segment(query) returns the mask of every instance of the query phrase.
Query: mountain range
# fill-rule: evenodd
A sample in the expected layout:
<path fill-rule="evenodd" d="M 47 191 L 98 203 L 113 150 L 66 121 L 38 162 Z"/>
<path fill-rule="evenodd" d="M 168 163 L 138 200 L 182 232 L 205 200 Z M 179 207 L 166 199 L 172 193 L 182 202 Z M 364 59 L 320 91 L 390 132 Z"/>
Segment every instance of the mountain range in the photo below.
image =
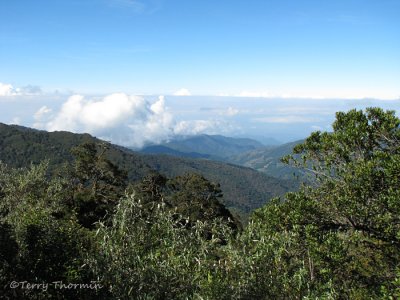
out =
<path fill-rule="evenodd" d="M 303 173 L 299 170 L 293 168 L 281 162 L 280 159 L 284 156 L 292 153 L 294 146 L 302 142 L 302 140 L 279 145 L 264 145 L 257 140 L 246 138 L 238 138 L 226 137 L 218 135 L 207 135 L 203 134 L 201 135 L 177 139 L 158 145 L 153 145 L 143 148 L 140 152 L 150 154 L 163 154 L 177 157 L 192 158 L 200 158 L 219 161 L 247 167 L 257 170 L 270 176 L 283 179 L 292 180 L 294 175 L 302 177 Z"/>
<path fill-rule="evenodd" d="M 107 155 L 109 159 L 120 167 L 127 170 L 130 181 L 138 181 L 153 170 L 158 171 L 167 176 L 172 177 L 192 172 L 201 174 L 210 181 L 220 184 L 224 195 L 223 203 L 229 208 L 240 212 L 247 213 L 263 205 L 273 197 L 279 196 L 289 191 L 297 189 L 299 183 L 292 179 L 275 178 L 257 171 L 249 167 L 240 166 L 225 162 L 201 158 L 180 157 L 163 154 L 150 154 L 140 153 L 117 145 L 109 144 Z M 66 162 L 70 162 L 73 158 L 70 152 L 71 148 L 85 142 L 106 143 L 88 134 L 76 134 L 68 132 L 47 132 L 14 125 L 0 124 L 0 160 L 13 167 L 23 167 L 38 163 L 43 160 L 48 160 L 51 168 L 56 168 Z M 222 149 L 226 149 L 226 152 L 240 154 L 238 149 L 248 150 L 255 151 L 262 148 L 260 143 L 241 139 L 235 142 L 231 138 L 217 137 L 221 140 L 235 144 L 232 150 L 228 151 L 228 146 L 222 147 L 218 154 L 224 153 Z M 215 144 L 215 139 L 202 136 L 210 145 Z M 198 149 L 207 149 L 204 145 Z M 202 155 L 210 155 L 202 151 Z"/>
<path fill-rule="evenodd" d="M 235 138 L 218 135 L 210 135 L 202 134 L 188 137 L 180 137 L 159 145 L 154 145 L 148 146 L 142 149 L 141 152 L 146 153 L 151 153 L 155 154 L 160 153 L 168 154 L 178 156 L 182 156 L 200 158 L 208 158 L 216 160 L 224 160 L 230 156 L 237 155 L 244 152 L 262 148 L 266 146 L 256 140 L 247 138 Z"/>

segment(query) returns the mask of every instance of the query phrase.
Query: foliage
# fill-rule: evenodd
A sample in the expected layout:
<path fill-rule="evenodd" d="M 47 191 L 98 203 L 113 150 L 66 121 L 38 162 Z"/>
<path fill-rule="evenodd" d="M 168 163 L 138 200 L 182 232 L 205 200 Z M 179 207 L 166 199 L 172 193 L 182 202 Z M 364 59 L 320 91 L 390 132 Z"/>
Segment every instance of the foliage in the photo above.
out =
<path fill-rule="evenodd" d="M 91 235 L 77 224 L 73 214 L 62 212 L 64 200 L 69 198 L 68 182 L 61 178 L 53 178 L 49 180 L 46 175 L 47 167 L 46 162 L 36 166 L 32 166 L 28 169 L 10 169 L 0 163 L 0 211 L 1 215 L 0 224 L 1 259 L 3 263 L 0 269 L 1 291 L 4 296 L 32 299 L 45 299 L 55 297 L 78 297 L 82 291 L 74 290 L 65 291 L 54 289 L 46 291 L 40 290 L 18 289 L 11 290 L 9 286 L 12 281 L 40 283 L 44 282 L 51 283 L 55 281 L 72 282 L 78 282 L 90 279 L 90 271 L 82 267 L 88 250 L 91 246 Z M 66 217 L 60 220 L 60 215 Z"/>
<path fill-rule="evenodd" d="M 171 195 L 167 198 L 169 202 L 175 208 L 177 213 L 187 218 L 188 224 L 191 225 L 195 222 L 200 221 L 206 222 L 220 218 L 226 222 L 233 230 L 237 230 L 240 226 L 240 224 L 225 207 L 219 200 L 222 199 L 223 195 L 219 184 L 215 184 L 209 181 L 199 174 L 184 174 L 186 175 L 176 177 L 168 181 L 168 186 L 172 191 Z"/>
<path fill-rule="evenodd" d="M 331 281 L 336 292 L 343 297 L 362 299 L 366 297 L 380 297 L 381 285 L 392 286 L 390 282 L 396 278 L 396 270 L 400 262 L 400 254 L 398 250 L 400 245 L 400 172 L 400 121 L 391 110 L 386 112 L 377 108 L 368 108 L 366 112 L 354 110 L 344 113 L 337 113 L 332 133 L 315 132 L 302 144 L 295 147 L 294 152 L 301 155 L 301 159 L 285 158 L 298 166 L 302 166 L 314 173 L 318 184 L 318 188 L 304 188 L 302 192 L 288 195 L 286 202 L 279 205 L 279 210 L 283 210 L 278 223 L 281 228 L 305 234 L 305 242 L 311 245 L 310 256 L 312 267 L 308 272 L 313 281 L 320 281 L 319 286 Z"/>
<path fill-rule="evenodd" d="M 112 295 L 124 298 L 130 295 L 122 278 L 115 281 L 119 273 L 127 270 L 137 257 L 142 264 L 131 270 L 132 280 L 139 280 L 138 286 L 132 285 L 140 294 L 146 297 L 167 295 L 179 297 L 183 295 L 192 295 L 208 282 L 211 275 L 210 270 L 218 261 L 218 250 L 221 246 L 221 240 L 229 241 L 233 230 L 228 222 L 229 211 L 216 199 L 222 195 L 218 187 L 199 175 L 189 175 L 171 180 L 169 191 L 170 205 L 166 208 L 161 200 L 162 194 L 156 190 L 167 183 L 168 179 L 160 175 L 143 179 L 141 194 L 150 193 L 147 204 L 152 204 L 153 208 L 145 207 L 132 196 L 115 199 L 125 182 L 121 172 L 98 153 L 98 148 L 93 144 L 84 144 L 74 150 L 76 158 L 71 169 L 61 170 L 57 176 L 48 176 L 48 166 L 47 162 L 25 169 L 12 169 L 0 163 L 0 213 L 1 217 L 0 236 L 1 246 L 0 259 L 4 263 L 0 270 L 2 294 L 8 297 L 16 296 L 30 299 L 92 297 L 107 299 Z M 111 198 L 117 206 L 116 214 L 111 213 L 107 223 L 101 223 L 97 236 L 91 229 L 96 228 L 82 223 L 81 194 L 93 200 L 95 209 Z M 69 283 L 90 282 L 100 280 L 104 288 L 100 290 L 71 290 L 9 289 L 10 282 L 52 283 L 58 281 Z M 187 212 L 178 206 L 190 202 L 193 195 L 197 197 L 197 205 L 190 210 L 194 215 L 186 217 L 179 212 Z M 181 185 L 184 177 L 193 181 L 192 185 Z M 197 268 L 199 277 L 193 277 L 191 272 Z M 120 255 L 121 265 L 114 264 Z M 196 282 L 202 277 L 204 282 Z M 173 193 L 180 193 L 176 198 Z"/>
<path fill-rule="evenodd" d="M 141 201 L 133 193 L 121 201 L 113 220 L 113 226 L 109 227 L 102 226 L 98 231 L 101 250 L 94 261 L 92 261 L 93 267 L 101 277 L 102 282 L 108 287 L 113 297 L 118 298 L 147 299 L 185 299 L 193 297 L 202 290 L 203 285 L 208 285 L 214 274 L 219 261 L 218 256 L 221 236 L 228 240 L 232 233 L 230 228 L 218 219 L 203 221 L 198 221 L 188 230 L 176 216 L 176 212 L 166 209 L 165 205 L 159 203 L 150 214 L 146 212 Z M 203 236 L 204 227 L 211 229 L 211 238 L 205 240 Z"/>
<path fill-rule="evenodd" d="M 157 206 L 162 205 L 167 209 L 173 211 L 176 220 L 181 219 L 181 224 L 190 229 L 198 221 L 204 222 L 205 224 L 219 218 L 235 232 L 242 228 L 239 220 L 231 214 L 231 212 L 220 202 L 223 197 L 222 192 L 218 184 L 214 184 L 198 174 L 187 174 L 170 179 L 156 172 L 146 177 L 138 184 L 134 188 L 137 197 L 141 199 L 143 213 L 151 213 Z M 204 237 L 210 237 L 211 233 L 211 228 L 207 228 L 207 226 L 203 226 L 203 233 Z"/>
<path fill-rule="evenodd" d="M 127 173 L 119 168 L 104 156 L 108 148 L 105 144 L 96 145 L 95 143 L 85 143 L 77 147 L 72 148 L 72 153 L 75 158 L 73 169 L 69 175 L 72 182 L 73 198 L 70 204 L 72 210 L 76 210 L 79 222 L 86 228 L 93 228 L 94 224 L 112 214 L 114 207 L 119 199 L 124 193 L 124 191 L 127 186 Z"/>

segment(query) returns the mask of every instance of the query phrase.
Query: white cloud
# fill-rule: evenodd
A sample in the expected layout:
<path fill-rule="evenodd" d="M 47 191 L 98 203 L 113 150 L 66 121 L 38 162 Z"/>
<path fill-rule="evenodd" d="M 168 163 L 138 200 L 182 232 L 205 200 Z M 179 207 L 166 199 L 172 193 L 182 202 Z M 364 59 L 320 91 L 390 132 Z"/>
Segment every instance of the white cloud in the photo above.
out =
<path fill-rule="evenodd" d="M 230 116 L 234 116 L 238 114 L 239 112 L 239 110 L 235 108 L 231 107 L 230 107 L 226 110 L 225 115 Z"/>
<path fill-rule="evenodd" d="M 35 121 L 32 126 L 35 128 L 40 129 L 45 129 L 46 127 L 46 120 L 49 121 L 51 117 L 50 113 L 52 112 L 52 109 L 49 108 L 45 105 L 38 110 L 34 113 L 33 118 Z"/>
<path fill-rule="evenodd" d="M 220 115 L 221 116 L 226 116 L 231 117 L 237 115 L 239 112 L 244 111 L 233 107 L 223 108 L 215 107 L 203 107 L 198 109 L 201 110 L 201 111 Z"/>
<path fill-rule="evenodd" d="M 173 134 L 173 118 L 166 108 L 164 97 L 160 96 L 158 100 L 152 104 L 147 101 L 143 98 L 138 96 L 131 96 L 121 93 L 115 93 L 107 96 L 101 99 L 85 99 L 85 97 L 80 95 L 73 95 L 62 105 L 60 109 L 53 118 L 41 126 L 37 123 L 35 127 L 42 127 L 50 131 L 56 131 L 63 130 L 82 133 L 87 132 L 106 140 L 125 146 L 141 147 L 147 142 L 160 142 Z M 43 107 L 35 114 L 38 118 L 49 112 L 47 107 Z"/>
<path fill-rule="evenodd" d="M 191 121 L 182 121 L 175 125 L 174 132 L 178 135 L 194 135 L 198 134 L 203 133 L 213 127 L 213 123 L 211 121 L 203 120 L 195 120 Z"/>
<path fill-rule="evenodd" d="M 263 98 L 267 98 L 272 96 L 269 92 L 265 91 L 261 92 L 247 91 L 242 91 L 242 92 L 234 96 L 239 97 L 248 97 Z"/>
<path fill-rule="evenodd" d="M 229 133 L 233 131 L 232 124 L 222 119 L 220 120 L 208 119 L 212 116 L 206 116 L 196 119 L 176 121 L 166 104 L 164 96 L 160 96 L 152 101 L 140 96 L 134 96 L 121 93 L 115 93 L 100 98 L 88 97 L 81 95 L 73 95 L 68 98 L 58 107 L 42 105 L 32 113 L 33 127 L 50 131 L 69 131 L 77 133 L 89 133 L 99 138 L 128 147 L 140 148 L 149 143 L 159 143 L 179 135 L 194 135 L 203 133 L 212 134 L 218 134 Z M 237 114 L 239 110 L 228 106 L 224 111 L 224 116 Z"/>
<path fill-rule="evenodd" d="M 144 120 L 130 124 L 129 128 L 136 134 L 134 146 L 139 147 L 143 146 L 146 142 L 159 143 L 165 140 L 173 135 L 173 129 L 174 123 L 173 116 L 166 109 L 164 97 L 160 96 L 157 102 L 156 102 L 150 106 L 150 109 Z"/>
<path fill-rule="evenodd" d="M 65 130 L 80 133 L 87 132 L 102 139 L 125 146 L 139 148 L 148 143 L 160 143 L 177 135 L 194 135 L 204 133 L 212 134 L 226 132 L 231 130 L 229 123 L 222 120 L 188 120 L 176 122 L 166 106 L 164 97 L 160 96 L 157 100 L 152 103 L 146 101 L 143 97 L 135 96 L 120 93 L 109 95 L 101 99 L 87 99 L 83 96 L 79 95 L 73 95 L 63 104 L 58 112 L 45 122 L 39 123 L 35 123 L 35 127 L 52 131 L 56 131 Z M 44 116 L 48 117 L 50 109 L 43 105 L 35 114 L 35 119 L 39 120 Z M 230 113 L 236 112 L 233 108 Z"/>
<path fill-rule="evenodd" d="M 46 106 L 42 106 L 34 115 L 34 119 L 37 121 L 41 121 L 44 116 L 52 111 L 53 110 L 49 108 L 45 105 Z"/>
<path fill-rule="evenodd" d="M 9 124 L 20 125 L 21 123 L 21 119 L 18 117 L 14 117 Z"/>
<path fill-rule="evenodd" d="M 182 88 L 177 91 L 173 93 L 173 95 L 178 96 L 191 96 L 191 92 L 187 89 L 186 88 Z"/>
<path fill-rule="evenodd" d="M 60 111 L 54 120 L 53 120 L 47 124 L 47 128 L 52 131 L 59 130 L 83 131 L 94 132 L 94 131 L 112 127 L 126 120 L 134 115 L 138 117 L 146 114 L 146 104 L 144 98 L 133 96 L 129 96 L 125 94 L 112 94 L 105 97 L 101 100 L 86 100 L 82 95 L 73 95 L 63 104 Z"/>
<path fill-rule="evenodd" d="M 42 93 L 41 87 L 29 85 L 24 87 L 19 88 L 15 88 L 13 85 L 0 82 L 0 97 L 3 96 L 25 96 L 38 95 Z"/>
<path fill-rule="evenodd" d="M 0 96 L 11 96 L 16 95 L 16 91 L 12 85 L 11 84 L 7 84 L 3 83 L 0 82 Z"/>
<path fill-rule="evenodd" d="M 174 128 L 174 134 L 179 135 L 186 135 L 209 134 L 216 134 L 227 133 L 233 131 L 234 129 L 231 124 L 225 121 L 221 120 L 191 120 L 189 121 L 182 121 L 176 124 Z"/>

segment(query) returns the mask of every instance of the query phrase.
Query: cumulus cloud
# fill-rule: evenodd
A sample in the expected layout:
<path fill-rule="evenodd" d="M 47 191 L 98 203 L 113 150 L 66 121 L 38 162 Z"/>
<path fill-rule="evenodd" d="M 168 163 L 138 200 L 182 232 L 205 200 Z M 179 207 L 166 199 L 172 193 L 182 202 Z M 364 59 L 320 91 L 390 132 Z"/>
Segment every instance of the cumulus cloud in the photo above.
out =
<path fill-rule="evenodd" d="M 34 119 L 37 121 L 38 121 L 42 120 L 45 115 L 50 113 L 52 110 L 45 105 L 46 106 L 42 106 L 34 115 Z"/>
<path fill-rule="evenodd" d="M 100 100 L 87 100 L 81 95 L 73 95 L 62 105 L 61 109 L 54 119 L 47 124 L 47 129 L 51 131 L 62 130 L 95 132 L 105 128 L 109 128 L 114 127 L 124 121 L 133 116 L 143 118 L 142 115 L 146 115 L 146 104 L 143 98 L 133 96 L 129 96 L 125 94 L 112 94 Z"/>
<path fill-rule="evenodd" d="M 225 115 L 230 116 L 234 116 L 238 114 L 239 112 L 239 110 L 235 108 L 231 107 L 230 107 L 225 111 Z"/>
<path fill-rule="evenodd" d="M 135 147 L 141 147 L 148 142 L 160 142 L 168 138 L 174 132 L 173 128 L 174 124 L 173 118 L 166 108 L 164 97 L 160 96 L 153 104 L 147 101 L 142 97 L 129 95 L 121 93 L 112 94 L 100 99 L 87 99 L 81 95 L 73 95 L 62 105 L 60 109 L 51 119 L 44 123 L 36 123 L 35 127 L 39 127 L 51 131 L 59 131 L 63 130 L 81 133 L 86 132 L 90 133 L 98 137 L 121 145 Z M 49 114 L 52 110 L 44 106 L 35 113 L 35 119 L 39 120 L 45 115 Z"/>
<path fill-rule="evenodd" d="M 88 98 L 82 95 L 72 95 L 57 108 L 44 105 L 37 109 L 33 116 L 34 123 L 33 127 L 50 131 L 69 131 L 79 133 L 89 133 L 99 138 L 127 147 L 140 148 L 149 143 L 160 143 L 179 135 L 193 135 L 205 133 L 212 134 L 220 134 L 235 131 L 230 123 L 224 120 L 205 119 L 185 120 L 176 121 L 166 104 L 165 98 L 161 96 L 151 101 L 140 96 L 133 96 L 121 93 L 116 93 L 100 98 Z M 234 115 L 239 111 L 229 106 L 224 115 Z"/>
<path fill-rule="evenodd" d="M 243 111 L 233 107 L 224 108 L 216 107 L 200 107 L 198 110 L 200 111 L 217 114 L 221 116 L 226 116 L 231 117 L 236 115 L 240 112 L 244 112 Z"/>
<path fill-rule="evenodd" d="M 160 96 L 157 102 L 151 105 L 145 118 L 134 123 L 129 125 L 129 128 L 136 134 L 135 142 L 134 146 L 140 147 L 144 145 L 146 142 L 159 143 L 167 139 L 173 135 L 173 131 L 174 121 L 172 114 L 167 111 L 165 104 L 165 100 L 163 96 Z"/>
<path fill-rule="evenodd" d="M 177 122 L 167 108 L 164 97 L 160 96 L 156 101 L 150 102 L 139 96 L 132 96 L 121 93 L 116 93 L 97 99 L 87 99 L 81 95 L 70 96 L 55 113 L 47 106 L 43 106 L 33 115 L 36 122 L 33 127 L 53 131 L 69 131 L 80 133 L 86 132 L 100 138 L 123 146 L 139 148 L 149 143 L 160 143 L 178 135 L 194 135 L 204 133 L 219 133 L 229 130 L 229 123 L 222 120 L 194 120 Z"/>
<path fill-rule="evenodd" d="M 22 124 L 21 123 L 21 119 L 18 117 L 14 117 L 9 124 L 18 125 Z"/>
<path fill-rule="evenodd" d="M 52 109 L 49 108 L 45 105 L 38 110 L 34 113 L 33 118 L 35 122 L 33 123 L 32 127 L 39 129 L 46 129 L 46 120 L 50 120 L 51 116 Z"/>
<path fill-rule="evenodd" d="M 0 96 L 11 96 L 15 94 L 15 90 L 11 84 L 7 84 L 3 83 L 0 82 Z"/>
<path fill-rule="evenodd" d="M 174 128 L 174 134 L 177 135 L 185 135 L 183 136 L 202 134 L 216 134 L 227 133 L 233 131 L 234 129 L 231 124 L 225 121 L 221 120 L 191 120 L 187 121 L 182 121 L 177 123 Z"/>
<path fill-rule="evenodd" d="M 178 96 L 191 96 L 191 92 L 187 89 L 186 88 L 182 88 L 173 93 L 173 95 Z"/>
<path fill-rule="evenodd" d="M 38 95 L 42 93 L 42 91 L 40 87 L 30 85 L 23 87 L 19 88 L 15 88 L 13 85 L 5 83 L 0 83 L 0 97 L 3 96 L 22 96 L 26 95 L 27 96 L 34 95 Z"/>

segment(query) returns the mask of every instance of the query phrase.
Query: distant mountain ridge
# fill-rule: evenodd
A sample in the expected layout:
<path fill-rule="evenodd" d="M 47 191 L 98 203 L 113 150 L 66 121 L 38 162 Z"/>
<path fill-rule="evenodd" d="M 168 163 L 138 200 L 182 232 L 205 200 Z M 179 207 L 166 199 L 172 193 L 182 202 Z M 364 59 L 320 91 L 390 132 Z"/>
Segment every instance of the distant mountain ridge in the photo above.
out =
<path fill-rule="evenodd" d="M 294 146 L 304 141 L 303 140 L 287 143 L 286 144 L 265 146 L 256 140 L 244 138 L 234 138 L 217 135 L 199 135 L 175 140 L 159 145 L 154 145 L 143 148 L 140 152 L 150 154 L 163 154 L 185 158 L 198 158 L 221 161 L 251 168 L 266 174 L 269 176 L 288 180 L 292 180 L 294 175 L 302 177 L 305 174 L 300 170 L 291 167 L 281 162 L 282 157 L 292 153 Z"/>
<path fill-rule="evenodd" d="M 160 153 L 169 154 L 177 156 L 184 156 L 185 152 L 190 157 L 199 157 L 222 160 L 230 156 L 239 154 L 248 151 L 258 149 L 264 147 L 263 144 L 255 140 L 247 138 L 239 138 L 227 137 L 219 135 L 210 135 L 202 134 L 199 135 L 175 139 L 157 146 L 153 145 L 142 149 L 141 152 L 146 153 Z"/>
<path fill-rule="evenodd" d="M 195 152 L 182 152 L 168 147 L 163 145 L 151 145 L 153 146 L 148 146 L 139 151 L 142 153 L 149 154 L 162 154 L 171 155 L 176 157 L 191 158 L 199 158 L 210 159 L 211 155 L 207 154 L 203 154 Z"/>
<path fill-rule="evenodd" d="M 232 163 L 252 168 L 273 177 L 290 180 L 295 176 L 304 177 L 304 172 L 300 170 L 287 165 L 281 162 L 281 158 L 287 155 L 292 154 L 294 146 L 301 143 L 305 140 L 299 140 L 297 141 L 288 143 L 274 147 L 270 148 L 263 148 L 245 152 L 230 157 L 226 160 Z"/>
<path fill-rule="evenodd" d="M 209 160 L 174 157 L 169 155 L 151 155 L 138 153 L 120 146 L 109 144 L 107 155 L 109 159 L 128 172 L 129 180 L 138 181 L 150 172 L 156 170 L 170 177 L 192 172 L 201 174 L 212 182 L 220 183 L 224 196 L 224 203 L 227 207 L 236 209 L 246 213 L 263 205 L 273 197 L 281 195 L 297 188 L 298 184 L 292 180 L 281 180 L 265 175 L 250 168 Z M 72 160 L 71 148 L 85 142 L 105 142 L 86 134 L 76 134 L 68 132 L 46 132 L 13 125 L 0 124 L 0 160 L 13 167 L 23 167 L 48 159 L 52 168 L 59 166 L 64 163 Z"/>

